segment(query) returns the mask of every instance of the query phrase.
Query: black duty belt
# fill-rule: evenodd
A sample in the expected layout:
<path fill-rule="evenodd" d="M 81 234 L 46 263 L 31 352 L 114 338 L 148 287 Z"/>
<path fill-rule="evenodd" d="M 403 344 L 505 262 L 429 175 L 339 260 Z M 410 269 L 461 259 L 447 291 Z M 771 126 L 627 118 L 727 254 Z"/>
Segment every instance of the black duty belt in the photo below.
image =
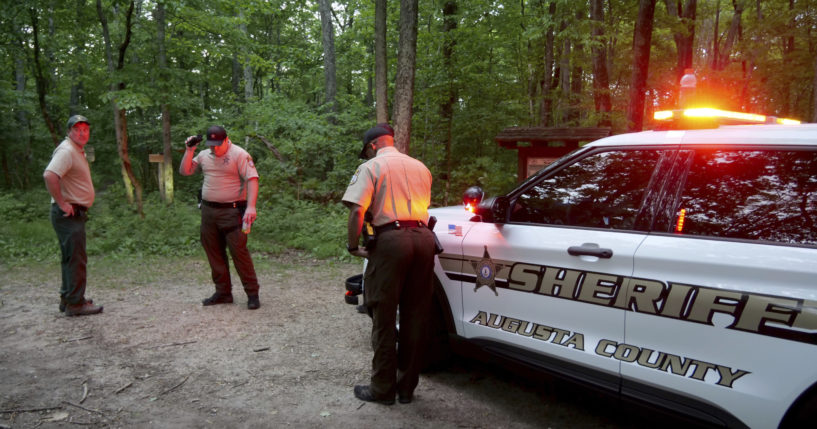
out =
<path fill-rule="evenodd" d="M 88 211 L 88 207 L 81 205 L 73 203 L 69 203 L 73 208 L 75 211 L 79 210 L 87 212 Z M 59 206 L 56 202 L 51 204 L 53 205 L 54 206 L 60 207 Z"/>
<path fill-rule="evenodd" d="M 399 220 L 393 222 L 378 226 L 374 226 L 375 233 L 378 235 L 383 233 L 389 231 L 397 229 L 416 228 L 425 227 L 425 223 L 421 221 L 411 220 Z"/>
<path fill-rule="evenodd" d="M 210 207 L 217 208 L 246 208 L 248 202 L 244 201 L 226 202 L 227 203 L 219 202 L 214 202 L 202 200 L 202 204 Z"/>

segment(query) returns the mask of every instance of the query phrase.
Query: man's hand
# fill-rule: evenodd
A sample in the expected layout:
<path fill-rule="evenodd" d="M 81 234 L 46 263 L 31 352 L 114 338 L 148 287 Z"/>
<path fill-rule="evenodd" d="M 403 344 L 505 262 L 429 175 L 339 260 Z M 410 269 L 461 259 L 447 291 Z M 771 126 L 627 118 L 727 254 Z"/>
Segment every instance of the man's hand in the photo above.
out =
<path fill-rule="evenodd" d="M 188 148 L 192 148 L 194 147 L 204 139 L 201 135 L 194 135 L 196 136 L 191 136 L 186 139 L 185 143 Z"/>
<path fill-rule="evenodd" d="M 358 249 L 351 252 L 349 253 L 352 254 L 352 255 L 368 259 L 368 252 L 366 249 L 362 248 L 358 248 Z"/>
<path fill-rule="evenodd" d="M 61 204 L 58 204 L 61 210 L 65 213 L 62 217 L 70 217 L 74 215 L 73 205 L 65 202 L 64 200 Z"/>
<path fill-rule="evenodd" d="M 242 220 L 243 222 L 251 225 L 256 219 L 257 217 L 257 212 L 255 207 L 252 207 L 248 206 L 245 210 L 244 216 L 243 216 Z"/>

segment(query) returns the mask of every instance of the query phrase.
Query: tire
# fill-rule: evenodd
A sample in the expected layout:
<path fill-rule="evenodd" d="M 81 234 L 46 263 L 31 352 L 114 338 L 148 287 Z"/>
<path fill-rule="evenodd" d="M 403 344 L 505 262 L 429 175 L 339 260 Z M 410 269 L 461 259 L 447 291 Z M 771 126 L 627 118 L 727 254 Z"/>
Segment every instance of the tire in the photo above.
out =
<path fill-rule="evenodd" d="M 807 428 L 817 426 L 817 386 L 811 388 L 809 392 L 796 401 L 787 413 L 779 427 L 781 429 Z"/>

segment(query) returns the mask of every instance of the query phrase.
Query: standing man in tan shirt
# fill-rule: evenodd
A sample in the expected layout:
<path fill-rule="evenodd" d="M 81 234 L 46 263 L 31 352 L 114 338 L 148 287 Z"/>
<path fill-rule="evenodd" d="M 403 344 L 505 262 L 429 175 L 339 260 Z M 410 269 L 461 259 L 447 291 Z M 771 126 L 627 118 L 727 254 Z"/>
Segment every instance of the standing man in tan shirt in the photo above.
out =
<path fill-rule="evenodd" d="M 349 209 L 347 250 L 354 255 L 369 258 L 365 275 L 364 302 L 373 320 L 372 343 L 374 351 L 370 384 L 354 386 L 354 395 L 361 400 L 389 405 L 394 403 L 396 394 L 400 403 L 410 403 L 418 383 L 433 291 L 432 282 L 435 244 L 433 232 L 427 227 L 432 178 L 430 172 L 423 163 L 399 152 L 394 146 L 393 133 L 388 126 L 378 125 L 365 132 L 361 156 L 368 160 L 357 169 L 342 199 Z M 366 249 L 360 249 L 358 243 L 366 211 L 371 212 L 376 238 L 374 247 L 369 244 Z M 399 307 L 399 332 L 395 329 Z"/>
<path fill-rule="evenodd" d="M 52 198 L 50 217 L 52 225 L 57 235 L 61 252 L 62 285 L 60 291 L 60 310 L 65 312 L 67 316 L 76 316 L 96 314 L 103 311 L 103 307 L 93 304 L 92 300 L 85 299 L 87 254 L 85 225 L 87 221 L 87 211 L 93 205 L 95 194 L 89 167 L 84 150 L 90 135 L 89 122 L 84 116 L 74 115 L 67 120 L 68 137 L 54 150 L 51 160 L 43 174 L 46 186 Z"/>
<path fill-rule="evenodd" d="M 252 259 L 247 246 L 247 235 L 257 215 L 256 206 L 258 191 L 258 175 L 251 156 L 243 149 L 231 143 L 224 128 L 213 125 L 207 130 L 206 145 L 209 149 L 203 150 L 194 157 L 196 145 L 202 140 L 202 136 L 190 136 L 186 141 L 187 148 L 180 166 L 180 174 L 188 176 L 200 170 L 204 175 L 202 191 L 200 237 L 210 265 L 216 293 L 202 301 L 203 306 L 233 303 L 232 288 L 226 250 L 228 248 L 248 298 L 247 307 L 251 310 L 260 308 L 259 287 Z"/>

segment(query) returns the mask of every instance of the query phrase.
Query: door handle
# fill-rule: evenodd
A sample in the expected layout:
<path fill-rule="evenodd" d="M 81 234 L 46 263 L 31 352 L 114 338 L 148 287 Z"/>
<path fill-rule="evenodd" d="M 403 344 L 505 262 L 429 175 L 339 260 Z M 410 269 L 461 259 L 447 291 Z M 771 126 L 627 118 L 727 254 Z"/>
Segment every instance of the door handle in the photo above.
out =
<path fill-rule="evenodd" d="M 568 248 L 568 253 L 573 256 L 591 256 L 608 259 L 612 257 L 613 253 L 612 249 L 593 247 L 584 245 L 582 246 L 572 246 Z"/>

